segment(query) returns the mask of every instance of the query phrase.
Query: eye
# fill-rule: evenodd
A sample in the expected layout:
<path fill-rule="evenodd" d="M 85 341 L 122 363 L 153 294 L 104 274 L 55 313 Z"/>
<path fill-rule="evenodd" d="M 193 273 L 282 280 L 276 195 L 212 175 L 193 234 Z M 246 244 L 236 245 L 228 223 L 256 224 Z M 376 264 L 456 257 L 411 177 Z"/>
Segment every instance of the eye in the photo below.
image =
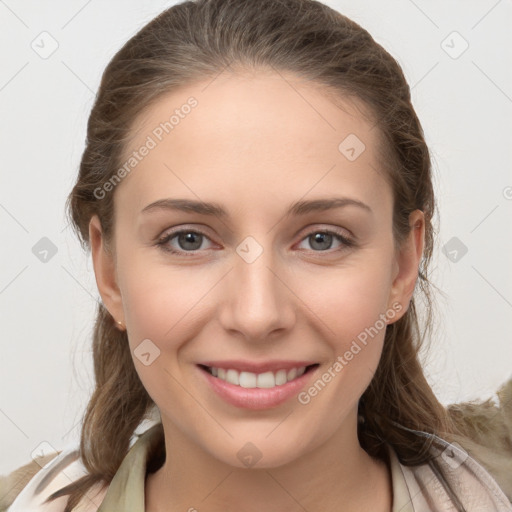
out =
<path fill-rule="evenodd" d="M 164 251 L 174 254 L 188 256 L 192 256 L 197 252 L 206 249 L 203 244 L 206 240 L 211 241 L 207 235 L 200 231 L 189 229 L 181 229 L 166 234 L 158 240 L 157 245 Z M 355 242 L 350 239 L 342 233 L 335 230 L 316 230 L 311 232 L 302 239 L 301 244 L 305 241 L 310 241 L 310 247 L 313 252 L 325 252 L 332 248 L 333 242 L 337 241 L 339 246 L 330 252 L 340 251 L 355 246 Z"/>
<path fill-rule="evenodd" d="M 204 249 L 203 244 L 204 240 L 209 240 L 206 234 L 202 233 L 202 232 L 189 229 L 174 231 L 163 236 L 157 243 L 162 249 L 173 254 L 188 255 L 187 253 L 193 253 L 201 249 Z M 174 245 L 170 244 L 175 238 L 176 240 Z M 177 244 L 179 248 L 175 248 Z"/>
<path fill-rule="evenodd" d="M 333 230 L 317 230 L 309 233 L 302 241 L 311 241 L 309 245 L 313 248 L 314 252 L 322 252 L 331 249 L 332 243 L 337 240 L 342 245 L 334 250 L 342 250 L 356 245 L 353 241 L 340 232 Z"/>

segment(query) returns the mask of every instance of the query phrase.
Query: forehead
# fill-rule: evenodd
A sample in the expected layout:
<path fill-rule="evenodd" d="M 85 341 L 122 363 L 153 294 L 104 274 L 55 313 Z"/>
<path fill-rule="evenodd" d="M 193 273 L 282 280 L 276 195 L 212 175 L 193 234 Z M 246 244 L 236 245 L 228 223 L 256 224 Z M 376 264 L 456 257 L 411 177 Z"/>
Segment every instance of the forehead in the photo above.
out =
<path fill-rule="evenodd" d="M 389 195 L 379 148 L 379 133 L 369 117 L 367 108 L 358 100 L 327 95 L 324 88 L 290 74 L 268 73 L 223 74 L 190 85 L 163 95 L 137 118 L 132 127 L 132 137 L 122 161 L 127 162 L 131 154 L 145 146 L 150 148 L 129 172 L 116 193 L 131 194 L 131 204 L 139 206 L 168 194 L 205 199 L 213 194 L 234 198 L 233 193 L 241 201 L 256 200 L 255 195 L 296 200 L 298 194 L 330 192 L 334 189 L 370 197 Z"/>

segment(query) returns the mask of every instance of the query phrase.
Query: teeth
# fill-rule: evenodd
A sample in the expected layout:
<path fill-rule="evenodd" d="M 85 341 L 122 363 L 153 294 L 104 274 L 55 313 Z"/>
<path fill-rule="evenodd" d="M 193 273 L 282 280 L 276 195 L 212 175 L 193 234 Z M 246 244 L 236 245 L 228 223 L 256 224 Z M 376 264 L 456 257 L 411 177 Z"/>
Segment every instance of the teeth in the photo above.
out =
<path fill-rule="evenodd" d="M 246 388 L 271 388 L 282 385 L 301 376 L 305 373 L 306 367 L 305 366 L 298 368 L 293 368 L 288 371 L 284 369 L 273 372 L 269 371 L 264 373 L 258 374 L 244 371 L 240 372 L 234 369 L 228 369 L 209 367 L 208 370 L 214 376 L 229 383 Z"/>
<path fill-rule="evenodd" d="M 274 373 L 269 371 L 261 374 L 258 374 L 257 377 L 256 387 L 261 388 L 270 388 L 275 387 L 275 377 Z"/>
<path fill-rule="evenodd" d="M 297 376 L 297 369 L 295 368 L 293 368 L 289 370 L 287 374 L 287 380 L 289 381 L 293 379 Z"/>
<path fill-rule="evenodd" d="M 238 372 L 236 370 L 232 369 L 228 369 L 226 372 L 226 376 L 225 380 L 230 383 L 236 385 L 240 385 L 240 376 Z"/>
<path fill-rule="evenodd" d="M 275 377 L 275 384 L 277 385 L 281 385 L 286 383 L 287 381 L 287 371 L 285 370 L 280 370 L 276 372 Z"/>
<path fill-rule="evenodd" d="M 257 375 L 253 373 L 249 372 L 240 372 L 239 377 L 239 384 L 241 387 L 248 388 L 253 388 L 257 387 Z M 231 370 L 234 371 L 237 373 L 239 373 L 235 370 Z"/>

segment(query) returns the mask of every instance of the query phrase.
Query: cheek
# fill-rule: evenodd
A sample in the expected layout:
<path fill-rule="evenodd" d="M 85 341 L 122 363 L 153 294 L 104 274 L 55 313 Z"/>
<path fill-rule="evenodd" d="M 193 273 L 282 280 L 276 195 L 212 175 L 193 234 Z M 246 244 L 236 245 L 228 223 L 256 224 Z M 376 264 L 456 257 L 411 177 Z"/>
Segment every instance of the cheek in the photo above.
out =
<path fill-rule="evenodd" d="M 340 349 L 353 338 L 357 337 L 364 330 L 377 324 L 377 328 L 382 331 L 385 327 L 379 319 L 385 314 L 391 289 L 390 274 L 386 271 L 386 267 L 381 258 L 378 264 L 372 266 L 367 259 L 364 265 L 357 265 L 337 270 L 331 270 L 315 275 L 314 287 L 310 277 L 304 276 L 300 281 L 300 286 L 294 287 L 300 297 L 307 297 L 306 305 L 318 318 L 324 326 L 326 334 L 336 339 Z"/>
<path fill-rule="evenodd" d="M 356 406 L 358 400 L 370 383 L 377 368 L 381 357 L 387 324 L 385 319 L 393 317 L 386 309 L 389 289 L 389 284 L 384 272 L 341 272 L 338 280 L 332 280 L 321 289 L 317 288 L 314 294 L 309 293 L 307 305 L 314 313 L 316 332 L 330 347 L 329 359 L 311 386 L 303 391 L 298 398 L 306 412 L 313 411 L 317 417 L 328 417 L 333 429 L 342 422 L 350 410 Z M 311 436 L 318 424 L 311 423 Z"/>
<path fill-rule="evenodd" d="M 211 271 L 202 269 L 198 266 L 189 266 L 165 265 L 165 259 L 153 248 L 131 250 L 125 240 L 119 250 L 118 269 L 120 285 L 128 330 L 136 340 L 147 338 L 158 340 L 166 339 L 170 340 L 178 338 L 175 333 L 179 331 L 182 336 L 186 336 L 185 328 L 191 326 L 195 308 L 201 307 L 200 299 L 208 290 L 208 283 L 212 281 Z"/>
<path fill-rule="evenodd" d="M 193 319 L 205 308 L 200 298 L 207 292 L 206 279 L 190 279 L 192 272 L 174 271 L 161 266 L 157 269 L 147 269 L 142 273 L 135 264 L 122 281 L 122 291 L 130 349 L 136 370 L 146 390 L 157 405 L 164 408 L 169 402 L 169 396 L 174 396 L 172 402 L 182 396 L 183 391 L 179 383 L 183 378 L 178 358 L 182 347 L 200 334 L 200 324 Z"/>
<path fill-rule="evenodd" d="M 317 335 L 324 339 L 330 347 L 330 359 L 323 373 L 319 377 L 327 386 L 321 393 L 322 398 L 315 400 L 317 389 L 324 389 L 322 383 L 305 393 L 302 404 L 310 400 L 315 401 L 315 408 L 331 409 L 331 414 L 337 414 L 340 420 L 349 407 L 353 406 L 369 384 L 380 361 L 387 326 L 386 319 L 394 316 L 395 312 L 387 311 L 391 280 L 381 253 L 379 258 L 362 258 L 352 266 L 317 274 L 314 287 L 304 276 L 302 288 L 297 291 L 298 295 L 307 297 L 307 306 L 314 314 L 309 317 L 314 324 Z"/>

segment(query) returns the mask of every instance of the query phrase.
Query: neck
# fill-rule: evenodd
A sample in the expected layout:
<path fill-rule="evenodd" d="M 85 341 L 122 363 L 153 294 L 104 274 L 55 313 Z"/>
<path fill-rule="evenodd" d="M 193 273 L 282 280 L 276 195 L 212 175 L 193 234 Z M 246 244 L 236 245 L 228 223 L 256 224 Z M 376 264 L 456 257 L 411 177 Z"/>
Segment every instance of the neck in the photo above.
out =
<path fill-rule="evenodd" d="M 361 447 L 358 441 L 356 421 L 352 422 L 353 428 L 343 428 L 321 445 L 290 463 L 270 468 L 239 468 L 226 464 L 207 453 L 162 418 L 165 435 L 166 454 L 170 454 L 161 468 L 146 478 L 146 512 L 195 510 L 207 509 L 211 512 L 219 512 L 236 508 L 258 512 L 262 510 L 286 512 L 340 511 L 340 503 L 344 512 L 371 510 L 375 512 L 390 512 L 392 505 L 392 485 L 390 472 L 386 463 L 370 457 Z"/>

